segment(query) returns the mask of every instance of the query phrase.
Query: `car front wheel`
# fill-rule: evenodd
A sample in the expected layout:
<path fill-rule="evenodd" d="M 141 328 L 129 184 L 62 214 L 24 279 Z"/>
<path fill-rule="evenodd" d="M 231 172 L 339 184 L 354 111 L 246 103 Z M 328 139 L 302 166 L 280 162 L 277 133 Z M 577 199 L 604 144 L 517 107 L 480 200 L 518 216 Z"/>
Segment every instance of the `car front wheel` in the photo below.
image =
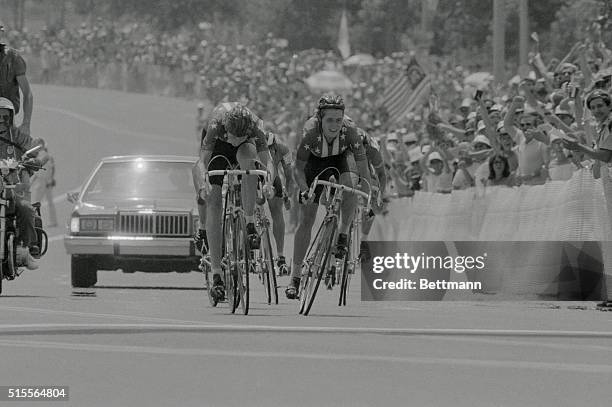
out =
<path fill-rule="evenodd" d="M 97 282 L 97 263 L 91 258 L 72 255 L 71 258 L 71 278 L 72 286 L 75 287 L 84 288 L 94 286 Z"/>

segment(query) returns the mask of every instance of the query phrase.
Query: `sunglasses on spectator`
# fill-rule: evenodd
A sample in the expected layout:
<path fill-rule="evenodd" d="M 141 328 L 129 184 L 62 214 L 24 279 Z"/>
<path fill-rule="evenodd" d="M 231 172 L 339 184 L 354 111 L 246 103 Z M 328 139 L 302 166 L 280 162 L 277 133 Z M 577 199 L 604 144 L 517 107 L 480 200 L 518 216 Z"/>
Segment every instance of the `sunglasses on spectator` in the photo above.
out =
<path fill-rule="evenodd" d="M 536 127 L 535 123 L 520 123 L 521 130 L 522 129 L 530 128 L 534 128 Z"/>

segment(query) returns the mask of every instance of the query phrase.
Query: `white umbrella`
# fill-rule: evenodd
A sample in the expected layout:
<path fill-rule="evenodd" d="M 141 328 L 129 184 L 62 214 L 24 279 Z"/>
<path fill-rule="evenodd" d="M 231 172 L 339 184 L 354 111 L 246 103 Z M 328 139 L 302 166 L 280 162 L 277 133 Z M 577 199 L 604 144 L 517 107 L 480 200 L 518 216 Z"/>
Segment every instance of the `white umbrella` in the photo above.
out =
<path fill-rule="evenodd" d="M 362 53 L 351 56 L 344 61 L 343 64 L 349 66 L 365 66 L 372 65 L 376 63 L 376 59 L 372 55 L 364 53 Z"/>
<path fill-rule="evenodd" d="M 486 88 L 494 79 L 494 77 L 491 73 L 487 72 L 477 72 L 467 76 L 464 80 L 464 85 L 474 87 L 478 89 Z"/>
<path fill-rule="evenodd" d="M 340 91 L 353 89 L 353 84 L 349 78 L 341 72 L 330 70 L 324 70 L 316 73 L 307 78 L 305 81 L 311 91 Z"/>

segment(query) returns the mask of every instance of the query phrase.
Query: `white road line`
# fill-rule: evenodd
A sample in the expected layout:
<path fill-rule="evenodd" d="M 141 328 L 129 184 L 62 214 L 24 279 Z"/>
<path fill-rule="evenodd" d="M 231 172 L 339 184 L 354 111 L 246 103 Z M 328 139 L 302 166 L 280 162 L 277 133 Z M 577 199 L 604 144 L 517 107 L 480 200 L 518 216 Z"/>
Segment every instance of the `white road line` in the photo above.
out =
<path fill-rule="evenodd" d="M 92 126 L 97 127 L 110 132 L 153 141 L 172 142 L 192 146 L 193 142 L 191 141 L 183 140 L 170 136 L 166 136 L 156 135 L 149 133 L 138 132 L 130 130 L 115 128 L 109 126 L 90 117 L 86 116 L 67 110 L 55 107 L 44 105 L 37 105 L 37 108 L 62 114 L 73 118 L 79 120 Z"/>
<path fill-rule="evenodd" d="M 280 326 L 258 325 L 196 324 L 94 324 L 50 323 L 48 324 L 0 324 L 0 335 L 4 332 L 18 330 L 72 329 L 76 330 L 89 329 L 124 329 L 128 330 L 141 329 L 176 329 L 200 331 L 207 331 L 212 333 L 229 332 L 235 332 L 268 333 L 272 332 L 287 333 L 311 333 L 362 334 L 374 334 L 408 336 L 463 336 L 508 337 L 558 337 L 581 338 L 612 338 L 612 331 L 578 331 L 534 330 L 506 330 L 484 329 L 421 329 L 399 328 L 370 328 L 319 326 Z M 83 317 L 91 314 L 82 312 Z"/>
<path fill-rule="evenodd" d="M 100 318 L 113 318 L 123 320 L 134 321 L 167 323 L 182 324 L 194 324 L 203 325 L 202 321 L 194 321 L 174 319 L 140 316 L 116 314 L 109 314 L 93 313 L 70 311 L 56 310 L 22 307 L 0 306 L 0 310 L 19 312 L 28 312 L 40 314 L 65 315 L 93 318 L 93 317 Z M 0 330 L 8 325 L 0 324 Z M 52 327 L 57 327 L 53 324 L 47 324 Z M 13 327 L 24 326 L 22 325 L 14 325 Z"/>
<path fill-rule="evenodd" d="M 0 346 L 25 348 L 46 349 L 58 349 L 73 352 L 77 350 L 86 351 L 151 354 L 158 355 L 217 357 L 251 358 L 298 359 L 330 361 L 359 362 L 399 363 L 472 367 L 502 368 L 509 369 L 532 369 L 550 371 L 560 371 L 596 374 L 607 374 L 612 373 L 612 365 L 604 364 L 594 364 L 539 362 L 508 360 L 480 360 L 461 358 L 437 358 L 419 357 L 328 353 L 330 354 L 287 352 L 262 352 L 250 351 L 190 348 L 180 349 L 173 347 L 166 348 L 162 347 L 91 344 L 68 342 L 40 341 L 8 340 L 0 340 Z"/>
<path fill-rule="evenodd" d="M 505 345 L 519 347 L 537 347 L 550 349 L 574 351 L 578 350 L 583 351 L 612 352 L 612 342 L 608 345 L 594 345 L 570 343 L 553 343 L 546 341 L 542 341 L 512 340 L 498 337 L 494 338 L 476 337 L 464 337 L 458 336 L 454 337 L 448 336 L 431 336 L 428 338 L 442 341 L 446 341 L 476 343 L 481 343 L 495 345 Z"/>

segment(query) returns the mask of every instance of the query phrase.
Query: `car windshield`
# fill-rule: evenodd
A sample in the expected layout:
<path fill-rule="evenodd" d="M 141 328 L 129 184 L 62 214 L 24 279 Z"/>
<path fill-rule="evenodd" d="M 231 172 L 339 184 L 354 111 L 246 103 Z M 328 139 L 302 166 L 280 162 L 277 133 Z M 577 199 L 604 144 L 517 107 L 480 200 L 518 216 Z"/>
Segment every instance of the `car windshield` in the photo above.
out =
<path fill-rule="evenodd" d="M 192 199 L 194 195 L 194 190 L 191 171 L 194 163 L 186 162 L 169 162 L 136 160 L 128 162 L 115 162 L 102 164 L 94 175 L 83 196 L 83 201 L 108 200 L 173 199 Z"/>

